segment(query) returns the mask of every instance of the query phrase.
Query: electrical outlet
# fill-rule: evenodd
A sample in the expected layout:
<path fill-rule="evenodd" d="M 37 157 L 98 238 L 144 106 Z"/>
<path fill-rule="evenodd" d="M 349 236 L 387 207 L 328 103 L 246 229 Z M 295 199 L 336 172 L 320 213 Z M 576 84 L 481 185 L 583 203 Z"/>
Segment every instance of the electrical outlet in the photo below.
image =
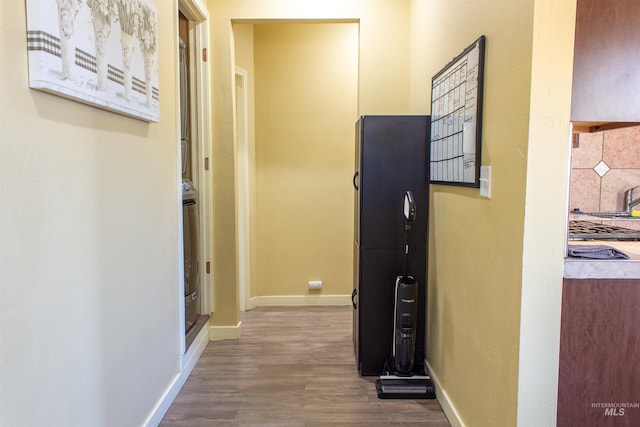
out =
<path fill-rule="evenodd" d="M 318 280 L 314 280 L 316 281 L 309 281 L 308 284 L 308 288 L 311 289 L 315 290 L 323 288 L 322 287 L 322 281 Z"/>
<path fill-rule="evenodd" d="M 480 197 L 491 198 L 491 166 L 480 166 Z"/>

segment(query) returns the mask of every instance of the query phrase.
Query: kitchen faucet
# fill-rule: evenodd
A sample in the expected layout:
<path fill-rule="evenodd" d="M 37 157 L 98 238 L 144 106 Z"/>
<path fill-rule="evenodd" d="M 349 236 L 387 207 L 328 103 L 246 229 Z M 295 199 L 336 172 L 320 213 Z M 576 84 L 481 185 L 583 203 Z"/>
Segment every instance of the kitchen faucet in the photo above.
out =
<path fill-rule="evenodd" d="M 640 203 L 640 197 L 634 198 L 634 191 L 640 190 L 640 186 L 636 186 L 628 189 L 624 192 L 623 209 L 626 212 L 631 212 L 633 208 Z"/>

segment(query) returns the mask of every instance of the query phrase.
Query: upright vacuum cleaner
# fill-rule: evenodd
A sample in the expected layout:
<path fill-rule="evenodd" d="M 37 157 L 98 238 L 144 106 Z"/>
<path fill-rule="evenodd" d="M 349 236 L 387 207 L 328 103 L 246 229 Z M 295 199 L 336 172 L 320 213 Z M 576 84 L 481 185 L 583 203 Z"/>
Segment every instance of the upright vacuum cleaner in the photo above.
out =
<path fill-rule="evenodd" d="M 396 398 L 403 399 L 435 399 L 435 389 L 431 380 L 425 371 L 424 367 L 415 366 L 415 345 L 418 326 L 417 318 L 418 304 L 418 282 L 408 274 L 409 266 L 410 235 L 412 224 L 416 216 L 416 205 L 411 191 L 405 191 L 403 208 L 405 220 L 404 229 L 404 254 L 402 275 L 396 277 L 395 286 L 394 320 L 392 355 L 383 373 L 376 382 L 377 396 L 382 399 Z"/>

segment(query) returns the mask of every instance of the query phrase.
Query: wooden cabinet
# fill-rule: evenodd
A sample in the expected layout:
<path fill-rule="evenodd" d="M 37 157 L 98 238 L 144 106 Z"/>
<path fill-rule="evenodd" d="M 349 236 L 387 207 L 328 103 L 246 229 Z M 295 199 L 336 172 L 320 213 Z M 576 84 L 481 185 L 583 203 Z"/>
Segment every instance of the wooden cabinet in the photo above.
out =
<path fill-rule="evenodd" d="M 640 0 L 577 0 L 575 44 L 572 95 L 571 122 L 640 122 Z"/>
<path fill-rule="evenodd" d="M 561 427 L 572 426 L 581 427 L 640 426 L 640 279 L 564 279 L 563 291 L 560 348 L 557 426 Z"/>

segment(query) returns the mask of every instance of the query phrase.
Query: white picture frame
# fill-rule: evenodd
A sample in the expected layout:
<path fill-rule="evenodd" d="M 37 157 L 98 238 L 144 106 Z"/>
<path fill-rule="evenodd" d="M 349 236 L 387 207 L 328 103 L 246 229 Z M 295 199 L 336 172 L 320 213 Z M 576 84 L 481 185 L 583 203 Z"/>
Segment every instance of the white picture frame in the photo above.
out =
<path fill-rule="evenodd" d="M 27 18 L 27 44 L 29 64 L 29 87 L 40 90 L 131 117 L 150 122 L 159 122 L 159 89 L 157 9 L 151 0 L 26 0 Z"/>

